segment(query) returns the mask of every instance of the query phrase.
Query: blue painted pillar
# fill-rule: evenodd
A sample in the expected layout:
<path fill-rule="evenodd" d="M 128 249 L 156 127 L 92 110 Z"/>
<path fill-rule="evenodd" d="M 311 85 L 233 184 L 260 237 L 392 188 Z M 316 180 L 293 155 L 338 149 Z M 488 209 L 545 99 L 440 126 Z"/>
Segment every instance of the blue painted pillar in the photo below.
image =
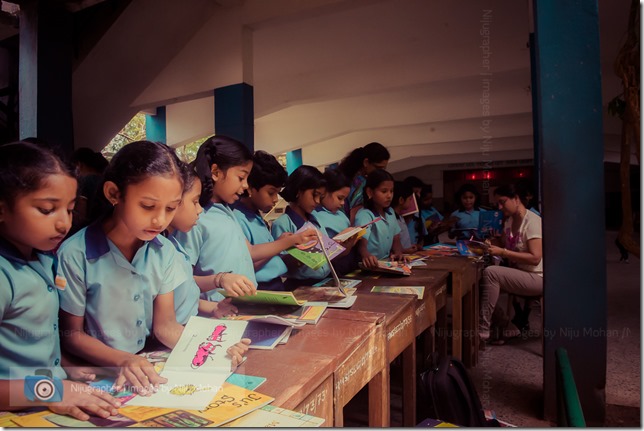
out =
<path fill-rule="evenodd" d="M 157 107 L 155 115 L 146 114 L 146 139 L 150 141 L 163 143 L 167 145 L 166 120 L 166 106 Z"/>
<path fill-rule="evenodd" d="M 236 139 L 243 143 L 252 151 L 254 151 L 254 110 L 253 87 L 246 83 L 241 83 L 218 88 L 214 89 L 215 117 L 215 133 L 218 135 L 225 135 Z"/>
<path fill-rule="evenodd" d="M 302 161 L 302 150 L 298 149 L 286 153 L 286 170 L 289 175 L 296 169 L 303 164 Z"/>
<path fill-rule="evenodd" d="M 37 137 L 51 146 L 60 148 L 64 153 L 71 154 L 74 148 L 72 113 L 72 14 L 65 10 L 62 4 L 56 2 L 32 0 L 20 3 L 19 72 L 19 138 Z M 79 146 L 87 146 L 87 142 Z"/>
<path fill-rule="evenodd" d="M 529 36 L 531 71 L 532 105 L 533 129 L 533 153 L 534 175 L 532 182 L 535 186 L 534 195 L 534 202 L 536 202 L 536 209 L 543 214 L 543 209 L 541 205 L 541 198 L 542 194 L 541 185 L 541 164 L 539 163 L 540 157 L 540 146 L 539 141 L 540 137 L 539 124 L 540 123 L 539 116 L 540 111 L 539 98 L 539 83 L 537 79 L 536 66 L 536 53 L 534 31 Z"/>
<path fill-rule="evenodd" d="M 563 346 L 568 352 L 586 421 L 589 426 L 602 426 L 605 414 L 606 356 L 607 340 L 604 192 L 602 111 L 598 6 L 597 0 L 534 0 L 536 64 L 541 181 L 544 216 L 543 220 L 544 298 L 544 416 L 551 420 L 556 418 L 556 382 L 555 349 Z"/>

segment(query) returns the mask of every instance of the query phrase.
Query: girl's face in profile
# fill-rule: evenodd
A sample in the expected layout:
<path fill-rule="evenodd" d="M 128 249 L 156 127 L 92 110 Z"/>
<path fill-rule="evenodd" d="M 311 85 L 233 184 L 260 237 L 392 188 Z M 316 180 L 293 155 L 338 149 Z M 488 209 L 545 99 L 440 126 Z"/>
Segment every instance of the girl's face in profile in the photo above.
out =
<path fill-rule="evenodd" d="M 372 189 L 367 189 L 371 194 L 371 198 L 378 209 L 384 209 L 388 208 L 391 204 L 393 198 L 394 188 L 394 182 L 390 180 L 387 180 L 380 183 L 376 188 Z"/>
<path fill-rule="evenodd" d="M 165 230 L 172 221 L 182 200 L 182 184 L 176 176 L 169 176 L 153 175 L 138 183 L 127 186 L 125 194 L 121 193 L 118 198 L 118 202 L 115 206 L 114 218 L 127 227 L 128 233 L 142 241 L 149 241 Z M 114 183 L 107 182 L 106 187 L 110 183 L 116 187 Z"/>
<path fill-rule="evenodd" d="M 367 176 L 372 172 L 377 169 L 386 169 L 388 164 L 388 160 L 384 160 L 375 162 L 370 161 L 369 159 L 365 159 L 363 163 L 364 172 L 365 176 Z"/>
<path fill-rule="evenodd" d="M 187 232 L 196 225 L 199 215 L 203 210 L 199 202 L 202 187 L 199 179 L 195 179 L 191 189 L 184 193 L 182 201 L 171 224 L 172 227 L 182 232 Z"/>
<path fill-rule="evenodd" d="M 248 187 L 247 179 L 251 171 L 253 162 L 249 161 L 242 165 L 230 167 L 225 172 L 221 170 L 216 170 L 212 176 L 214 183 L 213 194 L 212 201 L 218 203 L 232 204 L 237 201 Z"/>
<path fill-rule="evenodd" d="M 308 189 L 300 191 L 297 198 L 296 202 L 297 206 L 301 208 L 306 214 L 310 214 L 320 203 L 321 197 L 324 193 L 325 189 L 322 187 L 315 189 Z"/>
<path fill-rule="evenodd" d="M 46 177 L 38 190 L 17 196 L 11 207 L 4 202 L 0 202 L 0 235 L 15 246 L 25 258 L 30 259 L 34 249 L 48 251 L 55 249 L 65 237 L 71 227 L 72 219 L 72 213 L 76 200 L 77 180 L 65 174 L 56 174 Z"/>
<path fill-rule="evenodd" d="M 467 191 L 461 195 L 461 202 L 465 210 L 468 211 L 472 210 L 474 207 L 476 197 L 475 197 L 474 193 Z"/>
<path fill-rule="evenodd" d="M 335 214 L 338 210 L 344 206 L 344 202 L 348 195 L 349 195 L 350 189 L 349 187 L 344 187 L 340 189 L 330 193 L 325 193 L 321 201 L 322 205 L 329 211 Z"/>

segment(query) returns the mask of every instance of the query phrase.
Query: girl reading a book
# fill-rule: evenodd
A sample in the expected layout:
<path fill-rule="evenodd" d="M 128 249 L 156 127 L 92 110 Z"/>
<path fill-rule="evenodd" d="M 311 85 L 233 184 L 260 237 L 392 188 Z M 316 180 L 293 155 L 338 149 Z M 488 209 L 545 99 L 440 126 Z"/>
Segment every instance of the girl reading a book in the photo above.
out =
<path fill-rule="evenodd" d="M 407 183 L 399 181 L 394 181 L 394 191 L 392 205 L 392 209 L 394 210 L 397 222 L 400 228 L 400 239 L 403 253 L 413 253 L 422 248 L 422 236 L 420 246 L 417 244 L 412 242 L 411 238 L 413 233 L 414 238 L 418 237 L 417 232 L 416 223 L 410 218 L 409 223 L 401 214 L 401 210 L 408 207 L 411 203 L 413 198 L 413 190 Z"/>
<path fill-rule="evenodd" d="M 46 406 L 55 413 L 70 415 L 80 420 L 89 420 L 88 413 L 105 418 L 116 415 L 120 402 L 105 392 L 99 390 L 93 391 L 87 384 L 71 381 L 72 371 L 63 369 L 65 359 L 61 354 L 58 326 L 59 290 L 65 289 L 66 279 L 55 277 L 56 256 L 50 252 L 56 248 L 71 228 L 73 211 L 77 196 L 77 180 L 69 168 L 51 151 L 41 146 L 25 142 L 17 142 L 0 146 L 0 287 L 0 398 L 0 410 L 4 411 Z M 32 379 L 33 398 L 27 395 L 28 377 L 34 378 L 37 369 L 47 369 L 62 385 L 62 393 L 51 392 L 51 401 L 58 395 L 59 402 L 50 402 L 36 390 Z M 84 375 L 84 380 L 93 377 Z"/>
<path fill-rule="evenodd" d="M 476 188 L 473 184 L 465 184 L 458 189 L 455 195 L 455 200 L 459 206 L 458 210 L 454 211 L 450 216 L 458 219 L 455 224 L 450 230 L 448 236 L 452 238 L 468 240 L 472 238 L 476 240 L 483 239 L 479 234 L 479 218 L 480 212 L 485 210 L 480 208 L 480 195 Z"/>
<path fill-rule="evenodd" d="M 396 260 L 402 260 L 402 247 L 400 239 L 400 227 L 396 219 L 394 211 L 391 207 L 394 193 L 394 180 L 390 173 L 382 169 L 376 169 L 369 176 L 365 185 L 364 205 L 356 215 L 355 225 L 364 225 L 379 217 L 383 219 L 367 227 L 367 232 L 358 242 L 358 253 L 363 265 L 368 268 L 378 268 L 378 260 L 390 257 Z"/>
<path fill-rule="evenodd" d="M 181 202 L 184 184 L 180 161 L 172 149 L 163 144 L 139 140 L 124 147 L 114 156 L 104 174 L 102 201 L 108 209 L 102 218 L 86 227 L 64 242 L 58 252 L 60 263 L 59 276 L 67 279 L 67 286 L 61 297 L 61 324 L 63 345 L 82 359 L 101 367 L 113 367 L 119 371 L 114 386 L 118 391 L 128 382 L 140 395 L 148 395 L 167 379 L 160 377 L 149 362 L 136 354 L 143 349 L 149 335 L 154 335 L 159 342 L 170 348 L 174 347 L 183 331 L 183 326 L 177 322 L 174 309 L 173 290 L 188 278 L 181 265 L 182 258 L 168 239 L 159 234 L 167 228 Z M 247 345 L 228 349 L 234 366 L 240 362 Z"/>
<path fill-rule="evenodd" d="M 390 156 L 389 151 L 381 144 L 377 142 L 371 142 L 365 146 L 354 149 L 341 161 L 338 167 L 351 182 L 350 192 L 345 202 L 344 210 L 353 225 L 357 211 L 362 207 L 364 188 L 368 176 L 374 169 L 386 169 Z"/>
<path fill-rule="evenodd" d="M 204 209 L 195 226 L 189 232 L 176 232 L 174 236 L 192 258 L 194 266 L 194 274 L 198 276 L 210 276 L 220 273 L 224 279 L 228 277 L 230 272 L 242 275 L 247 278 L 237 295 L 251 295 L 255 293 L 257 283 L 254 264 L 265 260 L 296 244 L 304 243 L 314 237 L 315 232 L 311 230 L 266 243 L 251 245 L 248 241 L 230 206 L 239 200 L 249 186 L 247 180 L 253 167 L 253 153 L 241 143 L 227 136 L 213 136 L 204 142 L 199 149 L 195 161 L 196 171 L 202 185 L 200 203 Z M 217 300 L 216 291 L 211 290 L 205 294 L 209 300 Z"/>
<path fill-rule="evenodd" d="M 337 168 L 326 169 L 324 173 L 325 185 L 325 192 L 321 199 L 321 204 L 311 214 L 314 219 L 325 229 L 327 235 L 332 238 L 339 234 L 352 230 L 349 219 L 342 210 L 343 207 L 350 190 L 350 180 Z M 357 234 L 343 241 L 337 241 L 346 249 L 334 259 L 333 264 L 338 274 L 345 274 L 350 272 L 357 268 L 356 261 L 357 260 L 354 247 L 359 239 Z"/>
<path fill-rule="evenodd" d="M 321 197 L 325 192 L 325 180 L 323 174 L 314 166 L 302 165 L 293 171 L 287 179 L 286 184 L 280 195 L 289 203 L 285 210 L 285 213 L 273 222 L 271 232 L 274 238 L 279 238 L 285 233 L 295 233 L 308 222 L 318 229 L 322 228 L 320 224 L 312 213 L 320 204 Z M 309 286 L 327 277 L 330 273 L 329 263 L 325 262 L 317 269 L 313 269 L 291 256 L 284 256 L 288 269 L 288 277 L 285 283 L 287 290 L 293 290 L 300 286 Z M 318 241 L 317 236 L 313 241 Z"/>

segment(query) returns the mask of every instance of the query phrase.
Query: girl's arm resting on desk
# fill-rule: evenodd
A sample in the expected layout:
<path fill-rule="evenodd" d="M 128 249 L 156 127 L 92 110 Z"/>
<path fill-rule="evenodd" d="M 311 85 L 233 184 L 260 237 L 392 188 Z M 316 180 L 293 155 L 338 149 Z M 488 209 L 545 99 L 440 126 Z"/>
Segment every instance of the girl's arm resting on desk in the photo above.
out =
<path fill-rule="evenodd" d="M 205 276 L 194 276 L 195 281 L 199 287 L 201 292 L 207 292 L 216 288 L 222 288 L 227 291 L 230 295 L 234 297 L 238 296 L 253 295 L 256 293 L 256 287 L 250 279 L 243 275 L 231 273 L 217 273 L 217 274 Z"/>
<path fill-rule="evenodd" d="M 361 238 L 358 242 L 358 251 L 364 265 L 368 268 L 376 268 L 378 265 L 378 259 L 368 251 L 367 246 L 367 239 Z"/>
<path fill-rule="evenodd" d="M 166 379 L 158 375 L 153 366 L 145 359 L 137 355 L 111 348 L 99 340 L 90 336 L 84 332 L 84 316 L 76 316 L 60 310 L 61 340 L 67 350 L 72 351 L 79 357 L 99 366 L 106 367 L 119 367 L 118 377 L 115 382 L 115 388 L 120 389 L 127 381 L 133 386 L 135 391 L 142 395 L 147 394 L 161 383 L 166 383 Z"/>
<path fill-rule="evenodd" d="M 85 421 L 89 419 L 88 413 L 105 418 L 118 414 L 117 408 L 121 407 L 122 403 L 107 393 L 83 383 L 73 382 L 69 380 L 62 380 L 63 388 L 62 401 L 53 403 L 38 401 L 30 401 L 24 396 L 25 380 L 0 380 L 0 410 L 11 411 L 40 406 L 47 407 L 55 413 L 69 415 L 79 420 Z"/>
<path fill-rule="evenodd" d="M 391 257 L 395 260 L 399 261 L 403 259 L 403 254 L 402 245 L 400 239 L 400 234 L 395 234 L 393 240 L 391 253 Z"/>
<path fill-rule="evenodd" d="M 237 307 L 232 304 L 232 298 L 227 298 L 218 302 L 199 299 L 198 311 L 201 316 L 219 319 L 223 317 L 237 315 L 238 311 Z"/>
<path fill-rule="evenodd" d="M 528 252 L 518 252 L 495 246 L 490 246 L 490 254 L 500 256 L 508 259 L 513 262 L 530 265 L 538 265 L 542 258 L 542 238 L 535 238 L 527 241 L 528 248 Z"/>

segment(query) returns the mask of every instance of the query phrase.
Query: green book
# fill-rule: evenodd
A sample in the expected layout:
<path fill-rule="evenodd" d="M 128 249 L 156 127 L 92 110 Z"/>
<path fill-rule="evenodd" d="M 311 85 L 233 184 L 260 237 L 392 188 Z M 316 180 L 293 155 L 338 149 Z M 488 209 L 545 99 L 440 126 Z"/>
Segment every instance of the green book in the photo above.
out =
<path fill-rule="evenodd" d="M 301 306 L 307 301 L 299 300 L 294 296 L 292 292 L 271 291 L 257 290 L 255 295 L 238 296 L 234 297 L 224 290 L 220 288 L 215 290 L 224 296 L 233 298 L 233 302 L 241 302 L 261 304 L 284 305 L 297 306 Z"/>

